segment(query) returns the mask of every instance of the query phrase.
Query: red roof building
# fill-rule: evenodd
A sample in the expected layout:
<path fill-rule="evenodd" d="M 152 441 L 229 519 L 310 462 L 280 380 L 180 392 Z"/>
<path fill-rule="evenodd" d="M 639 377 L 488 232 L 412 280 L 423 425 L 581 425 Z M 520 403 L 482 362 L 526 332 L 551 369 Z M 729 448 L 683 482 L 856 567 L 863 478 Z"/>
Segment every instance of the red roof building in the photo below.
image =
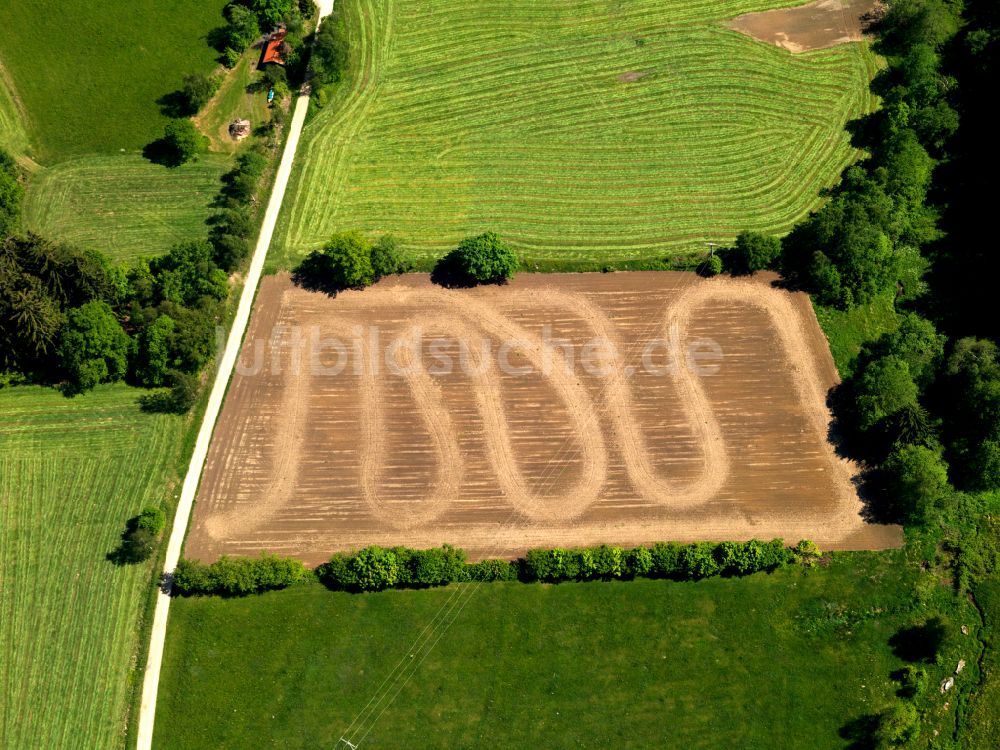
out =
<path fill-rule="evenodd" d="M 285 28 L 280 28 L 272 34 L 265 48 L 261 64 L 274 63 L 280 65 L 284 65 L 283 50 L 285 37 L 287 32 Z"/>

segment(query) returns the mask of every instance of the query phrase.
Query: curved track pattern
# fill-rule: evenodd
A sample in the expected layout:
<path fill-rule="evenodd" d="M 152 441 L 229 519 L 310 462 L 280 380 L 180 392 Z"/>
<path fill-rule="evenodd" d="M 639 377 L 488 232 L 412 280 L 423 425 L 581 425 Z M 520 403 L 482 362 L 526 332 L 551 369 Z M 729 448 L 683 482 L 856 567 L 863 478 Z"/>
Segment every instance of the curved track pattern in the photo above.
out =
<path fill-rule="evenodd" d="M 682 480 L 666 476 L 654 466 L 655 452 L 637 418 L 626 343 L 620 340 L 610 316 L 585 296 L 557 290 L 509 290 L 492 300 L 433 288 L 396 288 L 390 293 L 367 292 L 362 305 L 368 313 L 403 315 L 410 322 L 396 332 L 400 345 L 390 355 L 405 382 L 414 408 L 427 432 L 434 464 L 434 481 L 403 498 L 384 496 L 386 445 L 385 377 L 380 374 L 382 351 L 373 349 L 367 339 L 359 339 L 363 367 L 358 371 L 360 493 L 372 516 L 387 527 L 406 530 L 425 526 L 441 516 L 460 495 L 465 463 L 447 395 L 419 353 L 420 335 L 428 330 L 446 331 L 457 340 L 507 342 L 538 372 L 542 372 L 556 404 L 564 410 L 569 437 L 559 451 L 579 454 L 578 469 L 546 473 L 542 485 L 524 473 L 511 435 L 509 409 L 503 401 L 504 379 L 494 360 L 470 345 L 471 365 L 467 374 L 499 498 L 524 518 L 537 523 L 571 522 L 595 506 L 609 477 L 609 435 L 636 497 L 671 511 L 694 510 L 715 498 L 731 475 L 732 463 L 724 433 L 701 378 L 682 353 L 689 351 L 693 318 L 709 305 L 732 304 L 765 312 L 794 388 L 796 401 L 803 406 L 814 441 L 825 444 L 829 415 L 826 405 L 826 385 L 811 362 L 794 361 L 810 348 L 800 311 L 792 303 L 792 296 L 754 281 L 728 280 L 724 283 L 691 284 L 669 300 L 650 333 L 660 336 L 679 364 L 669 381 L 700 453 L 695 474 Z M 285 380 L 267 485 L 250 507 L 238 507 L 210 516 L 203 525 L 215 540 L 244 535 L 264 525 L 294 502 L 314 388 L 308 367 L 296 367 Z M 580 321 L 594 339 L 608 342 L 609 372 L 596 394 L 581 381 L 578 373 L 560 366 L 546 368 L 543 337 L 516 320 L 516 312 L 534 307 L 555 311 Z M 828 453 L 838 503 L 850 505 L 855 498 L 851 484 L 852 466 Z M 359 330 L 348 321 L 323 317 L 322 333 L 348 339 Z M 309 360 L 308 345 L 299 351 Z"/>

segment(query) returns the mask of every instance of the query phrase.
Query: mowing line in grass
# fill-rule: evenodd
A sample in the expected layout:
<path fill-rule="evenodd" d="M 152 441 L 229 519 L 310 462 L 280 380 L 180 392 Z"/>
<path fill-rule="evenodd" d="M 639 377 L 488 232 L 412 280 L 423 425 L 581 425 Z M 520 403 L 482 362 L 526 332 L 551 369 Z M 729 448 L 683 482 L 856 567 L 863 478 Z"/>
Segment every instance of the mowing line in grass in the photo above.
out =
<path fill-rule="evenodd" d="M 310 158 L 301 162 L 294 177 L 271 266 L 287 268 L 338 229 L 356 226 L 371 234 L 393 232 L 417 262 L 440 256 L 463 236 L 492 227 L 514 243 L 530 262 L 652 259 L 703 248 L 707 240 L 728 241 L 743 228 L 782 233 L 815 204 L 819 193 L 855 155 L 842 126 L 873 105 L 867 84 L 875 64 L 866 44 L 851 44 L 796 56 L 724 28 L 722 21 L 751 7 L 761 10 L 775 3 L 734 2 L 706 4 L 636 0 L 610 8 L 596 0 L 575 8 L 570 20 L 559 2 L 471 7 L 455 0 L 431 4 L 402 0 L 347 0 L 339 7 L 353 41 L 353 70 L 303 134 Z"/>

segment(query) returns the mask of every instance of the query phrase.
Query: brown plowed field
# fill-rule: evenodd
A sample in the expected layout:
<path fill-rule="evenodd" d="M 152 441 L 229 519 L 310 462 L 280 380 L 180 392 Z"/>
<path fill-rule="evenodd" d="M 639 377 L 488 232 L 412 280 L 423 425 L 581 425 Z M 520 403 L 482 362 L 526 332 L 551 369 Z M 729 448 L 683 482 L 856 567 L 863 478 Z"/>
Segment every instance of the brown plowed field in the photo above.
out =
<path fill-rule="evenodd" d="M 334 298 L 296 288 L 286 276 L 264 279 L 240 363 L 213 438 L 185 554 L 208 561 L 224 554 L 255 554 L 264 549 L 319 563 L 333 552 L 373 544 L 424 547 L 448 542 L 469 549 L 471 556 L 514 556 L 533 546 L 761 538 L 811 538 L 828 548 L 880 548 L 901 543 L 900 528 L 865 524 L 852 480 L 857 468 L 837 456 L 828 440 L 827 392 L 838 377 L 806 296 L 774 289 L 771 277 L 702 279 L 687 273 L 522 274 L 509 286 L 446 291 L 419 275 L 390 278 L 363 292 L 345 292 Z"/>

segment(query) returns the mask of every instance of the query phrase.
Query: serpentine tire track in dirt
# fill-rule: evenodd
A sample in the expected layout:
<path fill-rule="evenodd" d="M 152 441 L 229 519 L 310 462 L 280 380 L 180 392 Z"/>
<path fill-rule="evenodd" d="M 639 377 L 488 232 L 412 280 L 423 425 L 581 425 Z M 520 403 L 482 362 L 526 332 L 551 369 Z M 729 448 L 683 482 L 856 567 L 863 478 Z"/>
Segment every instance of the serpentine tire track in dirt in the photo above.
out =
<path fill-rule="evenodd" d="M 269 362 L 297 351 L 307 359 L 325 347 L 273 334 L 282 328 L 355 342 L 340 349 L 358 353 L 363 366 L 352 363 L 331 377 L 307 373 L 308 365 L 234 378 L 212 446 L 186 553 L 207 561 L 224 554 L 257 554 L 262 548 L 319 563 L 333 551 L 372 544 L 426 546 L 448 542 L 467 548 L 472 556 L 518 554 L 530 546 L 763 537 L 810 538 L 832 548 L 878 548 L 899 543 L 898 528 L 866 525 L 853 483 L 859 468 L 839 455 L 828 441 L 827 391 L 838 382 L 831 358 L 806 297 L 773 287 L 769 277 L 701 280 L 689 273 L 521 275 L 510 286 L 444 291 L 418 275 L 386 279 L 371 289 L 329 297 L 293 287 L 285 276 L 265 279 L 245 348 Z M 580 351 L 585 341 L 605 341 L 607 371 L 600 376 L 547 361 L 545 326 L 553 326 Z M 429 343 L 445 336 L 452 356 L 468 343 L 468 368 L 435 373 Z M 661 375 L 636 367 L 643 343 L 656 339 L 674 366 Z M 690 355 L 705 340 L 718 342 L 723 357 L 700 373 Z M 501 366 L 497 343 L 508 345 L 510 361 L 531 371 L 522 377 Z"/>

